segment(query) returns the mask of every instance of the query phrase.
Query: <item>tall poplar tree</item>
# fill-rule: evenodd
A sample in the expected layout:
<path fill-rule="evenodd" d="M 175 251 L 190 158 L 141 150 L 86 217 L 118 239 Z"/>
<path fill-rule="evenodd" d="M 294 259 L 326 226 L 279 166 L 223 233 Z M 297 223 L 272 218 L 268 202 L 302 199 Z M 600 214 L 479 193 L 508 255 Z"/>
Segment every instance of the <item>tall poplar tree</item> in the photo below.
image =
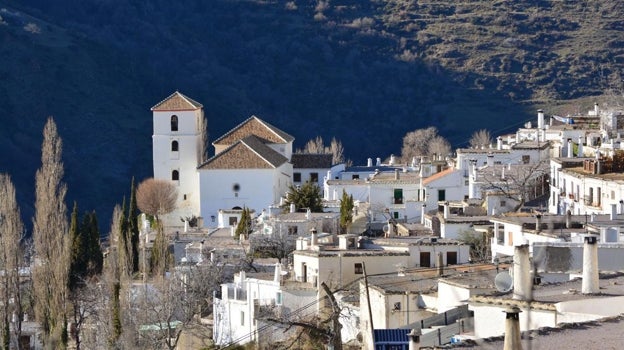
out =
<path fill-rule="evenodd" d="M 67 219 L 67 211 L 65 200 L 67 189 L 65 184 L 62 180 L 64 173 L 64 167 L 62 161 L 62 140 L 58 134 L 56 124 L 51 116 L 46 122 L 43 132 L 41 167 L 36 174 L 36 190 L 35 213 L 33 221 L 33 235 L 35 258 L 32 275 L 33 283 L 35 316 L 42 328 L 43 335 L 42 340 L 45 346 L 49 348 L 65 348 L 67 339 L 67 324 L 68 285 L 71 254 L 70 249 L 71 245 Z"/>
<path fill-rule="evenodd" d="M 2 282 L 2 344 L 5 349 L 10 349 L 11 331 L 15 341 L 12 348 L 21 349 L 18 341 L 21 337 L 22 329 L 22 296 L 20 286 L 19 271 L 23 261 L 23 250 L 20 244 L 22 239 L 24 230 L 19 208 L 16 201 L 15 188 L 9 176 L 4 174 L 0 174 L 0 263 L 5 273 Z M 10 320 L 13 313 L 20 316 L 13 323 L 13 327 L 10 327 Z M 8 301 L 12 299 L 13 303 Z"/>

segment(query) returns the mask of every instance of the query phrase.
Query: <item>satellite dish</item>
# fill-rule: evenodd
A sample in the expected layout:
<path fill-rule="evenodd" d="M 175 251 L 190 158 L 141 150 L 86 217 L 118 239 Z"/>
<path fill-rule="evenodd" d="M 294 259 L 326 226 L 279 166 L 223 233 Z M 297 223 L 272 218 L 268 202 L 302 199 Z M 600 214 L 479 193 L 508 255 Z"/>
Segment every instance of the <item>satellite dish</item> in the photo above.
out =
<path fill-rule="evenodd" d="M 502 271 L 496 275 L 494 283 L 496 288 L 499 292 L 508 292 L 512 289 L 513 285 L 513 280 L 510 274 L 506 271 Z"/>

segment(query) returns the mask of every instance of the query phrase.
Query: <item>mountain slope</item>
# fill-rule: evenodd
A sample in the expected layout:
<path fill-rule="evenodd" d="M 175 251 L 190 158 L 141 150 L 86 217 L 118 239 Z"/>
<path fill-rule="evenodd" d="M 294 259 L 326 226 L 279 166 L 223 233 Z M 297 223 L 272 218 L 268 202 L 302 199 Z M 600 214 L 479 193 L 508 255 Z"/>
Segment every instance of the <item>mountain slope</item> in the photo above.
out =
<path fill-rule="evenodd" d="M 253 113 L 295 136 L 298 148 L 314 136 L 337 137 L 344 143 L 346 156 L 358 162 L 399 152 L 404 133 L 434 124 L 455 145 L 464 145 L 474 130 L 486 127 L 496 134 L 517 127 L 536 114 L 531 104 L 598 94 L 612 81 L 617 80 L 622 67 L 622 29 L 616 20 L 624 14 L 619 2 L 533 1 L 427 1 L 394 0 L 275 1 L 228 0 L 170 2 L 160 0 L 129 3 L 66 0 L 54 3 L 38 0 L 7 3 L 0 0 L 0 58 L 0 119 L 5 127 L 0 129 L 0 144 L 6 152 L 0 157 L 0 170 L 13 174 L 26 216 L 32 211 L 34 173 L 38 165 L 41 130 L 48 115 L 54 115 L 64 140 L 69 200 L 77 199 L 82 209 L 95 209 L 105 218 L 127 190 L 132 176 L 141 179 L 151 175 L 151 106 L 177 89 L 205 105 L 211 140 L 216 138 Z"/>

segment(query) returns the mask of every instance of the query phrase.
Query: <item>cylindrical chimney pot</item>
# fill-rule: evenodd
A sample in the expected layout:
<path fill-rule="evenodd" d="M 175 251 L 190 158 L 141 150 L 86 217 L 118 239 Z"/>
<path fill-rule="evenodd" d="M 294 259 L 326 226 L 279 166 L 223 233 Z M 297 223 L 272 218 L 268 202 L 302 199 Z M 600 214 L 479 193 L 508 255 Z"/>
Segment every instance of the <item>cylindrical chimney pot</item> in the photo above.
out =
<path fill-rule="evenodd" d="M 529 244 L 523 244 L 514 247 L 513 268 L 513 299 L 527 301 L 532 300 L 532 288 L 533 282 L 531 279 L 531 270 L 529 255 Z"/>
<path fill-rule="evenodd" d="M 517 307 L 509 307 L 504 311 L 506 314 L 505 327 L 504 346 L 503 350 L 522 350 L 521 341 L 521 335 L 520 330 L 519 317 L 520 309 Z"/>
<path fill-rule="evenodd" d="M 595 294 L 599 293 L 599 281 L 598 258 L 598 251 L 597 236 L 589 235 L 584 237 L 583 261 L 582 284 L 582 294 Z"/>

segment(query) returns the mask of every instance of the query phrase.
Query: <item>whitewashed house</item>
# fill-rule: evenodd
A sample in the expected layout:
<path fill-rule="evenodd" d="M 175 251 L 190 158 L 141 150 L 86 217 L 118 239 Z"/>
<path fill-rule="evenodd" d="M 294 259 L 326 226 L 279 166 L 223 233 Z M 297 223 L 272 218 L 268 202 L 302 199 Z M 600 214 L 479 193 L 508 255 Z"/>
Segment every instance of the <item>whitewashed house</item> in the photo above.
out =
<path fill-rule="evenodd" d="M 285 287 L 284 274 L 280 266 L 277 264 L 273 274 L 252 274 L 248 275 L 243 271 L 234 276 L 234 282 L 222 284 L 220 296 L 215 298 L 213 304 L 214 315 L 213 338 L 216 345 L 225 346 L 255 342 L 261 345 L 267 345 L 276 340 L 283 340 L 288 334 L 278 325 L 267 323 L 265 319 L 291 313 L 300 310 L 317 299 L 316 289 L 308 289 L 299 287 L 292 289 Z"/>

